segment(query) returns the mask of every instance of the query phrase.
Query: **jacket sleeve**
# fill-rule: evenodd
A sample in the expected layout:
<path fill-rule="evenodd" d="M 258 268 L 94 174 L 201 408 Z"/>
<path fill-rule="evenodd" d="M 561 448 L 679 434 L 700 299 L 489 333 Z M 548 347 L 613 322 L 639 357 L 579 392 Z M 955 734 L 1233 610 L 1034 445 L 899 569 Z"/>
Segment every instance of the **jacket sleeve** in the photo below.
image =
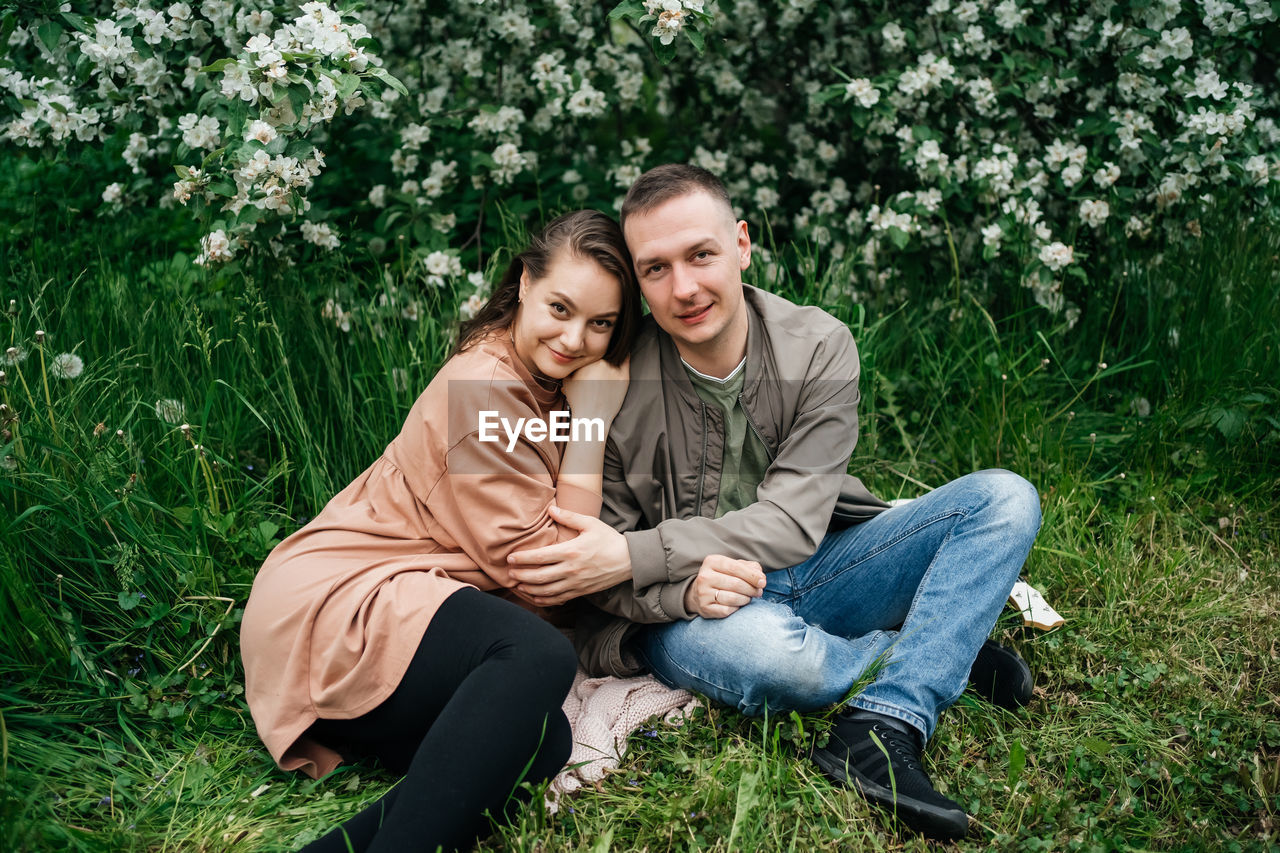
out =
<path fill-rule="evenodd" d="M 756 503 L 714 519 L 702 517 L 665 520 L 652 529 L 626 532 L 632 561 L 634 586 L 642 598 L 651 587 L 679 583 L 695 575 L 706 555 L 715 554 L 758 561 L 767 572 L 794 565 L 813 555 L 825 535 L 856 443 L 858 430 L 859 366 L 856 346 L 849 330 L 842 325 L 833 329 L 814 350 L 802 380 L 777 380 L 801 382 L 796 415 L 758 487 Z M 669 599 L 658 593 L 664 604 Z"/>
<path fill-rule="evenodd" d="M 685 591 L 694 578 L 690 576 L 676 583 L 652 583 L 639 589 L 633 580 L 587 597 L 590 602 L 602 610 L 638 623 L 659 623 L 693 618 L 685 609 L 683 603 Z M 600 518 L 616 530 L 626 534 L 643 526 L 643 515 L 631 489 L 627 487 L 616 443 L 611 438 L 606 445 L 603 473 L 603 492 Z"/>
<path fill-rule="evenodd" d="M 443 472 L 422 499 L 433 522 L 439 527 L 437 538 L 468 554 L 478 571 L 458 574 L 456 578 L 485 590 L 515 587 L 505 559 L 510 553 L 551 544 L 573 538 L 577 531 L 555 523 L 547 511 L 553 501 L 572 510 L 595 515 L 600 503 L 585 490 L 577 489 L 573 495 L 557 488 L 552 476 L 556 466 L 545 443 L 532 443 L 522 436 L 508 452 L 505 442 L 480 441 L 479 431 L 470 428 L 448 448 Z M 521 409 L 519 401 L 502 401 L 502 414 L 507 417 L 538 416 L 532 408 Z"/>

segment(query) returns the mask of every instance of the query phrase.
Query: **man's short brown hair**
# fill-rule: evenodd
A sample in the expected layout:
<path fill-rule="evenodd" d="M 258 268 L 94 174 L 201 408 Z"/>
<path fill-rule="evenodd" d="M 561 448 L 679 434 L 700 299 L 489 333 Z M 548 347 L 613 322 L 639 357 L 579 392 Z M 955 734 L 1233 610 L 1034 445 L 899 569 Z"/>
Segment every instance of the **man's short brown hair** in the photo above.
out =
<path fill-rule="evenodd" d="M 653 168 L 641 175 L 631 186 L 621 206 L 620 222 L 624 227 L 628 216 L 647 212 L 672 199 L 698 191 L 705 192 L 714 199 L 723 203 L 731 218 L 736 218 L 725 186 L 712 172 L 697 166 L 688 164 L 665 164 Z"/>

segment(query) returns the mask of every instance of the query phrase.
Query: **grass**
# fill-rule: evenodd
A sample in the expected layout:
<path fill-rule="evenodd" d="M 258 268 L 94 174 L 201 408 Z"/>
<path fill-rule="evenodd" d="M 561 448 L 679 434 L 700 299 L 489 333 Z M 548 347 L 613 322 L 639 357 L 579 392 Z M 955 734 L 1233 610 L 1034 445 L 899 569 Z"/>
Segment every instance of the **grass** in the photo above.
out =
<path fill-rule="evenodd" d="M 387 278 L 344 259 L 313 259 L 296 269 L 254 267 L 208 276 L 179 255 L 192 236 L 180 216 L 138 213 L 112 220 L 39 206 L 33 187 L 56 179 L 76 192 L 76 172 L 17 164 L 0 183 L 0 268 L 18 313 L 0 322 L 0 335 L 30 354 L 7 372 L 0 399 L 20 416 L 0 445 L 17 467 L 0 472 L 0 850 L 295 850 L 393 783 L 374 767 L 348 766 L 319 783 L 278 771 L 259 743 L 241 697 L 235 627 L 254 572 L 265 554 L 380 452 L 447 351 L 451 294 L 424 290 L 411 273 Z M 1280 842 L 1280 654 L 1275 628 L 1280 610 L 1280 456 L 1277 256 L 1280 233 L 1222 217 L 1195 246 L 1120 251 L 1076 329 L 1056 327 L 1033 307 L 993 319 L 973 300 L 873 316 L 850 305 L 830 306 L 853 326 L 863 358 L 863 426 L 854 469 L 883 497 L 910 496 L 971 469 L 1001 464 L 1040 487 L 1045 521 L 1026 573 L 1069 621 L 1054 633 L 1026 633 L 1008 609 L 995 633 L 1021 650 L 1037 675 L 1036 699 L 1017 715 L 998 711 L 967 695 L 945 714 L 926 755 L 936 783 L 967 807 L 978 823 L 961 850 L 1275 850 Z M 821 714 L 753 720 L 707 704 L 683 727 L 656 726 L 634 736 L 618 773 L 564 802 L 555 816 L 531 807 L 480 846 L 484 850 L 926 850 L 849 792 L 828 785 L 796 751 L 825 727 Z M 796 273 L 788 287 L 795 298 L 819 302 L 841 271 Z M 88 365 L 78 380 L 54 379 L 38 359 L 74 349 Z M 354 313 L 350 333 L 321 315 L 327 297 Z M 156 401 L 181 400 L 186 416 L 170 424 Z M 413 294 L 423 301 L 417 322 L 398 309 Z M 33 346 L 36 328 L 49 333 L 44 349 Z"/>

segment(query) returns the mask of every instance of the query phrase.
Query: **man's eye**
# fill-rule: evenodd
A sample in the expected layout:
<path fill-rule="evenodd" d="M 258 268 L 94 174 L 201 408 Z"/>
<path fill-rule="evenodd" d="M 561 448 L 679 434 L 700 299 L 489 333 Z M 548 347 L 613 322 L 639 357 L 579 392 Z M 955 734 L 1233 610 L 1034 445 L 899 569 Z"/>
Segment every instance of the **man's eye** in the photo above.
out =
<path fill-rule="evenodd" d="M 648 275 L 656 275 L 660 273 L 663 269 L 663 265 L 653 265 L 646 271 Z"/>

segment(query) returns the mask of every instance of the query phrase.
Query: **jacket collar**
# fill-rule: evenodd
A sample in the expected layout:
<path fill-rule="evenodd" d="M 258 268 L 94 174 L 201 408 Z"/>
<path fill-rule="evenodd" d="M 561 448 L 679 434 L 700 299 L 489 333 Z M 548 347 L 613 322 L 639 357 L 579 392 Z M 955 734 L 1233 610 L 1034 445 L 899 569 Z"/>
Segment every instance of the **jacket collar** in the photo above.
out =
<path fill-rule="evenodd" d="M 744 284 L 744 299 L 748 320 L 748 336 L 743 391 L 744 398 L 751 398 L 755 396 L 763 374 L 762 365 L 765 353 L 764 328 L 755 303 L 757 288 Z M 700 405 L 700 400 L 684 368 L 681 357 L 672 337 L 654 322 L 654 328 L 658 342 L 663 382 L 672 384 L 690 405 Z"/>

